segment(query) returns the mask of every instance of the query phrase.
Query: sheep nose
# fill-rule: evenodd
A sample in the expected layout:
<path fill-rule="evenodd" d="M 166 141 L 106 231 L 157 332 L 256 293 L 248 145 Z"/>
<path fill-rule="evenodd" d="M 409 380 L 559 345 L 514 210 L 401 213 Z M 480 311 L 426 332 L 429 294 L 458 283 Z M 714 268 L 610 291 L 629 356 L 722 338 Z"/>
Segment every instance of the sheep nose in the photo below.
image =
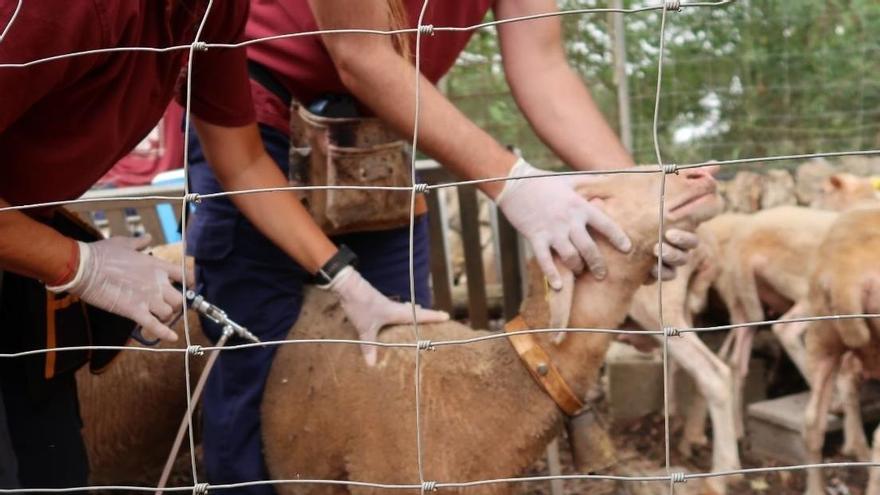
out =
<path fill-rule="evenodd" d="M 691 180 L 698 181 L 714 181 L 714 175 L 720 170 L 720 166 L 716 165 L 711 165 L 703 167 L 688 169 L 684 172 L 685 179 L 691 181 Z"/>

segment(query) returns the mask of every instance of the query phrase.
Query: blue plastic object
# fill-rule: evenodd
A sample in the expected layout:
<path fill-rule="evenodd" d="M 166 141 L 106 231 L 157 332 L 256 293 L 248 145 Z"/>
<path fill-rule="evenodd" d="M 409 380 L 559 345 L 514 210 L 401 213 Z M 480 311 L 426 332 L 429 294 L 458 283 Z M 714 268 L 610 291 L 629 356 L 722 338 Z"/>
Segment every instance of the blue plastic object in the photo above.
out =
<path fill-rule="evenodd" d="M 178 231 L 178 224 L 179 220 L 175 215 L 171 204 L 165 203 L 156 205 L 157 214 L 167 243 L 174 243 L 182 240 L 180 233 Z M 178 169 L 165 172 L 159 174 L 152 180 L 151 184 L 157 186 L 171 186 L 176 185 L 183 186 L 185 183 L 184 173 L 183 169 Z M 194 205 L 190 205 L 190 213 L 194 211 Z"/>

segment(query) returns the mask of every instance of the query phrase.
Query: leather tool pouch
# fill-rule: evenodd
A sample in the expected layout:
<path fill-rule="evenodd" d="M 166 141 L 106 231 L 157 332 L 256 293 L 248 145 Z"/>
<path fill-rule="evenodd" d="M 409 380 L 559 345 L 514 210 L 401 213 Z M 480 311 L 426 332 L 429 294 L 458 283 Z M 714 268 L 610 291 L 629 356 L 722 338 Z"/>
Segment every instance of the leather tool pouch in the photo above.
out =
<path fill-rule="evenodd" d="M 375 118 L 334 118 L 315 115 L 294 100 L 291 106 L 291 119 L 290 180 L 292 185 L 327 186 L 375 186 L 412 187 L 410 159 L 406 143 Z M 384 230 L 408 225 L 410 214 L 410 190 L 316 189 L 303 191 L 300 196 L 307 209 L 320 227 L 330 236 L 350 232 Z M 416 214 L 423 214 L 427 209 L 422 194 L 416 199 Z"/>
<path fill-rule="evenodd" d="M 67 347 L 92 346 L 121 346 L 126 344 L 135 325 L 132 321 L 86 304 L 71 294 L 56 294 L 47 290 L 41 281 L 4 271 L 0 296 L 0 330 L 3 336 L 2 346 L 3 352 L 18 352 L 42 349 L 57 349 Z M 84 350 L 41 353 L 7 360 L 8 364 L 19 370 L 24 370 L 32 392 L 39 397 L 43 391 L 46 381 L 65 373 L 72 373 L 88 362 L 93 373 L 99 373 L 105 369 L 119 352 L 114 350 Z M 45 223 L 66 236 L 85 242 L 91 242 L 102 238 L 101 234 L 64 209 L 57 209 Z"/>

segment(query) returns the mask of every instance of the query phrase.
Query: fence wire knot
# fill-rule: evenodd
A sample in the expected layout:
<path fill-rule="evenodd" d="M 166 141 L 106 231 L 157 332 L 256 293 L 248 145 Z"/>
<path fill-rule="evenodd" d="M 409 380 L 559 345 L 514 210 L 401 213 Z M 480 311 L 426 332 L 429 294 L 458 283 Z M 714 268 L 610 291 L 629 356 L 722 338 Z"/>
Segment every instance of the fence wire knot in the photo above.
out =
<path fill-rule="evenodd" d="M 426 25 L 420 25 L 418 30 L 420 34 L 428 35 L 433 36 L 434 34 L 434 27 L 431 23 Z"/>
<path fill-rule="evenodd" d="M 417 193 L 427 193 L 428 191 L 428 184 L 426 183 L 419 183 L 414 185 L 414 191 Z"/>
<path fill-rule="evenodd" d="M 677 328 L 670 326 L 668 326 L 663 328 L 664 335 L 668 337 L 676 337 L 680 336 L 680 330 Z"/>
<path fill-rule="evenodd" d="M 678 165 L 676 164 L 665 164 L 663 165 L 662 166 L 662 171 L 666 174 L 678 174 Z"/>
<path fill-rule="evenodd" d="M 673 11 L 680 12 L 682 9 L 680 0 L 665 0 L 664 5 L 665 10 L 669 11 Z"/>
<path fill-rule="evenodd" d="M 417 348 L 420 350 L 428 350 L 432 351 L 435 350 L 433 343 L 429 340 L 419 340 L 417 343 Z"/>
<path fill-rule="evenodd" d="M 208 45 L 206 42 L 202 41 L 197 41 L 192 44 L 192 46 L 193 50 L 198 51 L 208 51 Z"/>
<path fill-rule="evenodd" d="M 201 198 L 199 194 L 197 193 L 189 193 L 184 195 L 184 201 L 191 203 L 200 204 L 201 202 Z"/>
<path fill-rule="evenodd" d="M 435 481 L 423 481 L 421 487 L 422 493 L 427 492 L 432 492 L 437 491 L 437 482 Z"/>
<path fill-rule="evenodd" d="M 670 478 L 671 482 L 676 483 L 686 483 L 687 481 L 686 476 L 684 472 L 676 472 L 674 473 L 670 473 Z"/>
<path fill-rule="evenodd" d="M 209 488 L 209 484 L 207 483 L 199 483 L 193 486 L 193 495 L 207 495 Z"/>
<path fill-rule="evenodd" d="M 204 349 L 199 345 L 192 345 L 187 348 L 187 352 L 192 355 L 195 356 L 200 356 L 204 355 Z"/>

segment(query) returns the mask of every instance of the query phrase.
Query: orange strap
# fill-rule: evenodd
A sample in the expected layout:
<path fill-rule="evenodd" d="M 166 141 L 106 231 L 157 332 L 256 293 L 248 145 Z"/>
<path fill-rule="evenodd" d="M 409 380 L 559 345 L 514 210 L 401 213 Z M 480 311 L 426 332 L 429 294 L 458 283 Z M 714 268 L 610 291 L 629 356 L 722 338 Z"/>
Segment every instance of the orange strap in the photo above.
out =
<path fill-rule="evenodd" d="M 78 295 L 66 294 L 61 299 L 56 298 L 56 294 L 46 290 L 46 316 L 47 350 L 55 349 L 57 346 L 56 311 L 64 309 L 79 301 Z M 56 354 L 54 351 L 46 352 L 46 358 L 44 366 L 44 376 L 47 380 L 53 378 L 55 373 Z"/>
<path fill-rule="evenodd" d="M 507 336 L 522 361 L 534 379 L 564 412 L 570 416 L 574 415 L 584 407 L 584 403 L 572 390 L 550 358 L 533 334 L 520 334 Z M 529 329 L 521 316 L 518 316 L 505 325 L 504 329 L 507 333 L 525 330 Z"/>

